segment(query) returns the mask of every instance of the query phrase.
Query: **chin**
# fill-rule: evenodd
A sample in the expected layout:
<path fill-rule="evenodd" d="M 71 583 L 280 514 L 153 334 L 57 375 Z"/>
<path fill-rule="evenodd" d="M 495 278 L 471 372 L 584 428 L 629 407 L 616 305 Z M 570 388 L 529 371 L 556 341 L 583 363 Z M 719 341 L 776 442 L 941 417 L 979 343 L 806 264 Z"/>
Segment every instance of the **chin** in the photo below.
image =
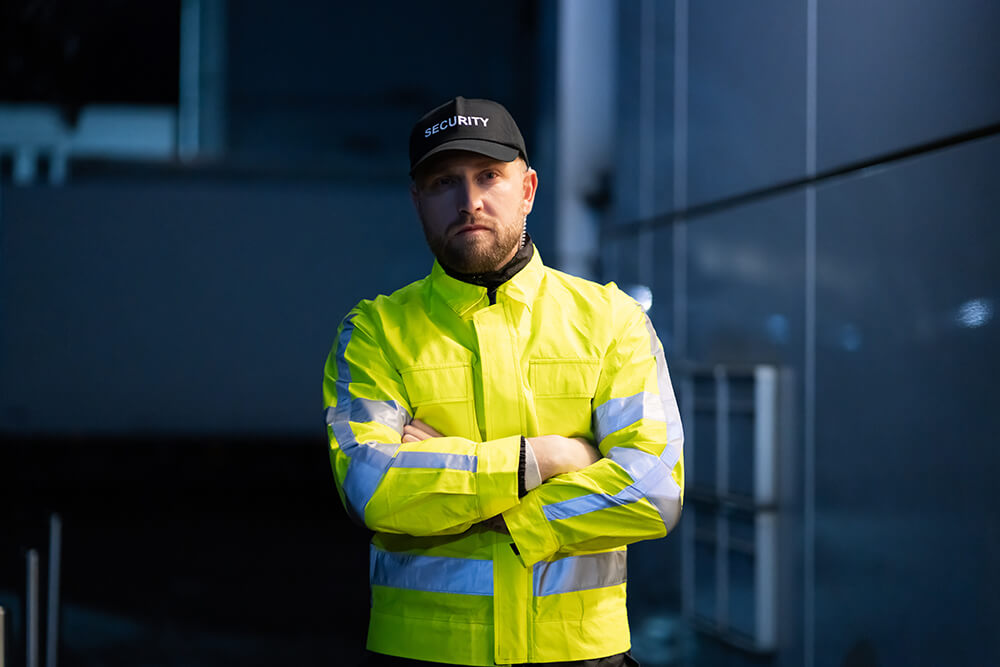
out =
<path fill-rule="evenodd" d="M 448 264 L 460 273 L 473 274 L 486 273 L 493 270 L 493 265 L 485 261 L 466 260 L 464 261 L 452 261 Z"/>
<path fill-rule="evenodd" d="M 450 266 L 463 273 L 480 273 L 492 271 L 497 261 L 496 257 L 497 253 L 495 246 L 487 247 L 466 247 L 460 249 L 452 247 L 450 252 L 445 253 Z"/>

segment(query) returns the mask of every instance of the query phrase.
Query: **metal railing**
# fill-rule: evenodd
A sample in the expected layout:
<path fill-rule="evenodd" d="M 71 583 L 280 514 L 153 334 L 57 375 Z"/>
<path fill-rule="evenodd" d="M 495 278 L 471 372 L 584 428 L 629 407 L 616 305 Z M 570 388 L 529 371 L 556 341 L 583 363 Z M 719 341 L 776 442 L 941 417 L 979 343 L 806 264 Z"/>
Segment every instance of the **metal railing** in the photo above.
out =
<path fill-rule="evenodd" d="M 48 578 L 46 606 L 45 659 L 46 667 L 56 667 L 58 658 L 59 612 L 62 524 L 61 517 L 57 514 L 52 514 L 49 520 Z M 25 643 L 25 664 L 29 667 L 38 667 L 40 655 L 40 559 L 38 549 L 30 548 L 26 554 L 25 613 L 26 620 Z M 0 606 L 0 667 L 5 667 L 7 660 L 7 650 L 9 645 L 6 634 L 6 614 L 4 608 Z"/>
<path fill-rule="evenodd" d="M 779 391 L 781 375 L 776 367 L 763 365 L 733 366 L 688 366 L 681 369 L 681 402 L 685 427 L 686 511 L 694 515 L 687 521 L 682 540 L 684 570 L 682 590 L 685 615 L 695 628 L 739 648 L 759 654 L 776 650 L 778 613 L 777 563 L 779 502 L 778 497 Z"/>

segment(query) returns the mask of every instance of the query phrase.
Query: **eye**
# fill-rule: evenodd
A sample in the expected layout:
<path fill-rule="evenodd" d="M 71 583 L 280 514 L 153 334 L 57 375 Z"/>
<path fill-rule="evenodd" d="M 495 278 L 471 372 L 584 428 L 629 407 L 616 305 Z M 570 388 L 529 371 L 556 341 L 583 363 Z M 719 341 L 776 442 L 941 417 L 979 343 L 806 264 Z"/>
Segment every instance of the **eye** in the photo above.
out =
<path fill-rule="evenodd" d="M 482 180 L 488 181 L 495 180 L 500 177 L 500 173 L 496 170 L 490 170 L 483 172 L 481 176 Z"/>

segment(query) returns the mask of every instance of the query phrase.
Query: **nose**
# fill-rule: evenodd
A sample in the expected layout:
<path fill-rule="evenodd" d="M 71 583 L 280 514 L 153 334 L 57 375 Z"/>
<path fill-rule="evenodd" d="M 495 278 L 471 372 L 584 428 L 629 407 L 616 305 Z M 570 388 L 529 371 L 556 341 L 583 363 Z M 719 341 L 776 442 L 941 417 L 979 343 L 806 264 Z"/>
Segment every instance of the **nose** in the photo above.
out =
<path fill-rule="evenodd" d="M 458 204 L 460 212 L 470 214 L 474 214 L 482 210 L 483 206 L 482 197 L 482 190 L 475 181 L 469 180 L 463 180 L 462 184 L 458 189 L 458 195 L 459 199 Z"/>

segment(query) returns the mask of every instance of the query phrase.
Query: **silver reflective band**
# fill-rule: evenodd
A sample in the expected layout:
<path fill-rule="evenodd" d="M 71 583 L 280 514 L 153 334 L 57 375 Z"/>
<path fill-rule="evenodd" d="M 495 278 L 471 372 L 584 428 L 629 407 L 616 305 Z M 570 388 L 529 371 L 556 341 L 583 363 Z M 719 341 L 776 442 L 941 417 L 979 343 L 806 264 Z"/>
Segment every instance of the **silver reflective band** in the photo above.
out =
<path fill-rule="evenodd" d="M 358 443 L 350 423 L 380 423 L 401 434 L 404 425 L 410 421 L 409 412 L 394 400 L 381 401 L 372 399 L 352 397 L 350 391 L 351 369 L 345 355 L 353 333 L 355 313 L 345 319 L 338 341 L 337 355 L 336 404 L 326 410 L 326 419 L 342 452 L 351 459 L 343 484 L 344 494 L 353 517 L 363 523 L 365 509 L 389 467 L 408 468 L 452 469 L 476 472 L 478 463 L 477 456 L 430 452 L 399 452 L 400 443 L 371 441 Z"/>
<path fill-rule="evenodd" d="M 666 447 L 660 456 L 671 467 L 680 459 L 683 445 L 683 432 L 679 412 L 668 371 L 662 346 L 657 338 L 650 318 L 646 314 L 645 323 L 650 339 L 650 345 L 651 353 L 656 360 L 658 389 L 668 429 Z"/>
<path fill-rule="evenodd" d="M 622 429 L 632 425 L 643 419 L 667 422 L 667 417 L 664 408 L 664 403 L 660 396 L 647 392 L 641 392 L 632 396 L 621 398 L 610 399 L 595 409 L 594 414 L 594 427 L 595 437 L 598 443 L 602 442 L 607 436 Z"/>
<path fill-rule="evenodd" d="M 493 596 L 493 561 L 461 558 L 428 556 L 384 551 L 372 545 L 370 551 L 370 585 L 421 591 L 470 595 Z"/>
<path fill-rule="evenodd" d="M 392 467 L 405 468 L 447 469 L 473 472 L 477 472 L 478 457 L 474 455 L 468 455 L 447 453 L 404 451 L 397 454 L 392 463 Z"/>
<path fill-rule="evenodd" d="M 610 433 L 635 423 L 640 412 L 642 419 L 653 418 L 667 423 L 667 441 L 659 457 L 634 448 L 614 446 L 606 456 L 621 466 L 635 481 L 615 494 L 595 493 L 544 506 L 543 512 L 548 520 L 563 520 L 591 512 L 636 502 L 645 498 L 656 508 L 668 532 L 678 522 L 681 506 L 681 490 L 671 473 L 681 458 L 683 443 L 683 431 L 663 352 L 650 320 L 646 315 L 645 323 L 650 339 L 650 350 L 656 364 L 659 395 L 642 392 L 629 397 L 609 400 L 597 408 L 594 415 L 595 435 L 599 442 Z M 655 400 L 660 406 L 652 405 Z"/>
<path fill-rule="evenodd" d="M 543 512 L 548 520 L 563 520 L 591 512 L 633 503 L 645 498 L 654 505 L 669 530 L 675 525 L 680 511 L 680 489 L 662 459 L 635 449 L 619 447 L 611 449 L 607 458 L 614 460 L 626 470 L 636 481 L 615 494 L 590 494 L 543 506 Z"/>
<path fill-rule="evenodd" d="M 349 388 L 351 380 L 350 366 L 346 359 L 346 351 L 354 329 L 353 319 L 356 315 L 352 314 L 346 318 L 338 341 L 337 358 L 337 378 L 336 382 L 337 404 L 334 408 L 330 425 L 341 451 L 351 459 L 343 484 L 343 490 L 349 508 L 355 519 L 363 523 L 365 509 L 379 483 L 392 461 L 392 457 L 399 445 L 392 443 L 358 443 L 351 428 L 352 402 Z"/>
<path fill-rule="evenodd" d="M 676 463 L 662 457 L 656 457 L 636 449 L 625 447 L 615 447 L 608 452 L 608 457 L 617 462 L 635 479 L 639 480 L 637 486 L 646 498 L 658 511 L 668 531 L 676 524 L 680 513 L 681 488 L 672 476 L 672 471 Z"/>
<path fill-rule="evenodd" d="M 533 591 L 535 596 L 543 596 L 612 586 L 625 583 L 627 576 L 627 558 L 625 550 L 593 554 L 564 558 L 554 561 L 543 561 L 535 564 L 533 571 Z"/>
<path fill-rule="evenodd" d="M 405 425 L 410 421 L 409 412 L 394 400 L 383 401 L 361 398 L 349 398 L 350 402 L 349 421 L 360 423 L 375 422 L 386 426 L 401 434 Z M 337 406 L 331 406 L 326 409 L 326 423 L 332 426 L 337 414 Z M 341 403 L 338 396 L 338 405 Z"/>

